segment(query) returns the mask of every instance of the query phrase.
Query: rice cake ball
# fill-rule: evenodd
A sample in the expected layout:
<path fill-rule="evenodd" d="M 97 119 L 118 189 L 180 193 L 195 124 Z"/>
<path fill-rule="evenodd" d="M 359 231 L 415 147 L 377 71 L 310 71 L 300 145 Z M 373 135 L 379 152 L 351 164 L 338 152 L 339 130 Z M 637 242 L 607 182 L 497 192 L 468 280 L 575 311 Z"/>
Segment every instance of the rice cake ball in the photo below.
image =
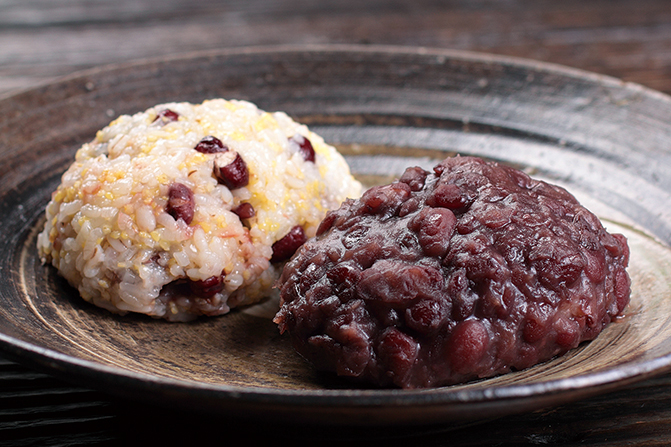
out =
<path fill-rule="evenodd" d="M 288 332 L 297 351 L 321 369 L 380 386 L 415 388 L 448 385 L 523 369 L 565 352 L 594 337 L 623 311 L 629 300 L 630 282 L 626 269 L 630 253 L 624 236 L 607 232 L 596 216 L 583 207 L 564 189 L 532 178 L 514 168 L 473 157 L 450 157 L 430 171 L 409 167 L 397 182 L 367 190 L 359 200 L 348 200 L 337 210 L 328 212 L 314 239 L 305 243 L 285 267 L 279 282 L 281 307 L 275 318 L 281 332 Z"/>
<path fill-rule="evenodd" d="M 222 315 L 234 307 L 254 303 L 269 295 L 283 264 L 306 239 L 313 236 L 326 211 L 337 207 L 347 198 L 361 195 L 361 184 L 354 179 L 344 158 L 320 137 L 282 112 L 268 113 L 245 101 L 214 99 L 199 104 L 173 103 L 158 105 L 138 114 L 120 116 L 80 148 L 47 206 L 45 227 L 38 237 L 38 249 L 43 262 L 52 264 L 79 292 L 85 300 L 116 313 L 135 312 L 176 321 L 191 320 L 198 315 Z"/>

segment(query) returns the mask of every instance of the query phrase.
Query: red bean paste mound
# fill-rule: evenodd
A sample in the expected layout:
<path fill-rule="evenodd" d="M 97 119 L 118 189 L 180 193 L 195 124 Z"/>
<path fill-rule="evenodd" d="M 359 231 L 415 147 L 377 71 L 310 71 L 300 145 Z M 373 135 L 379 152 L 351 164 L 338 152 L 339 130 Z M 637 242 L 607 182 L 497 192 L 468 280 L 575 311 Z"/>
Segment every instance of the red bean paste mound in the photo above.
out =
<path fill-rule="evenodd" d="M 416 167 L 407 169 L 398 182 L 369 189 L 359 200 L 348 200 L 338 209 L 328 213 L 313 239 L 304 244 L 286 266 L 279 281 L 281 306 L 275 318 L 281 333 L 288 331 L 295 349 L 318 368 L 384 387 L 418 388 L 448 385 L 523 369 L 563 353 L 594 337 L 621 313 L 629 301 L 630 279 L 625 270 L 630 255 L 625 236 L 607 233 L 598 219 L 564 189 L 534 179 L 516 169 L 473 157 L 453 157 L 439 163 L 431 173 Z"/>

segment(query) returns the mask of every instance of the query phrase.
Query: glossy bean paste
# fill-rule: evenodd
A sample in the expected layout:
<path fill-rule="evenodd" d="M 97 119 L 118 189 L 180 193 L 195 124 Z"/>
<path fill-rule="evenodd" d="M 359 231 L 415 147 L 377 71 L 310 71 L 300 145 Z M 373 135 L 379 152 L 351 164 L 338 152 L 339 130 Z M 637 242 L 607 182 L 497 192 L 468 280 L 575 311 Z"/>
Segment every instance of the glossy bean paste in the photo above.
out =
<path fill-rule="evenodd" d="M 608 233 L 597 218 L 563 188 L 533 179 L 517 169 L 478 158 L 458 156 L 444 160 L 429 172 L 417 167 L 408 168 L 397 182 L 368 189 L 359 200 L 348 200 L 338 209 L 327 213 L 314 238 L 306 242 L 285 267 L 279 281 L 281 306 L 274 320 L 282 333 L 288 332 L 296 350 L 318 368 L 381 387 L 421 388 L 448 385 L 527 368 L 563 353 L 596 336 L 623 311 L 629 301 L 630 280 L 626 271 L 630 252 L 624 235 Z"/>

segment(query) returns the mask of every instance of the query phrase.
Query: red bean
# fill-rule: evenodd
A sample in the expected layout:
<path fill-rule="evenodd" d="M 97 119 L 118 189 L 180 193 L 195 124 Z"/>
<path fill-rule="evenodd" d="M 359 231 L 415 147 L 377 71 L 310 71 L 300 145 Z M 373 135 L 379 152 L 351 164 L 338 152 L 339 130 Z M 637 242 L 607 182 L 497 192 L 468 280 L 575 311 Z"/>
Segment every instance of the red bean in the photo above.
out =
<path fill-rule="evenodd" d="M 419 167 L 411 167 L 407 168 L 399 179 L 399 181 L 405 183 L 409 185 L 412 191 L 420 191 L 424 186 L 428 173 L 428 172 L 423 169 Z"/>
<path fill-rule="evenodd" d="M 286 260 L 292 257 L 295 252 L 307 241 L 307 238 L 302 227 L 298 225 L 292 228 L 287 235 L 274 243 L 272 247 L 273 253 L 270 261 L 274 263 Z"/>
<path fill-rule="evenodd" d="M 337 214 L 331 211 L 328 211 L 318 227 L 316 234 L 317 236 L 323 233 L 332 227 L 337 217 Z"/>
<path fill-rule="evenodd" d="M 396 305 L 407 304 L 423 297 L 432 295 L 439 291 L 443 280 L 441 271 L 433 266 L 424 266 L 384 259 L 376 261 L 371 267 L 363 271 L 357 286 L 357 291 L 360 297 L 368 301 L 379 301 Z"/>
<path fill-rule="evenodd" d="M 451 336 L 446 345 L 446 353 L 451 362 L 452 369 L 455 371 L 465 373 L 473 370 L 479 366 L 478 364 L 482 358 L 486 353 L 490 337 L 486 328 L 482 321 L 473 319 L 459 323 L 453 331 Z"/>
<path fill-rule="evenodd" d="M 432 335 L 438 331 L 449 315 L 449 302 L 443 300 L 433 299 L 423 299 L 405 310 L 405 320 L 409 327 L 421 333 Z"/>
<path fill-rule="evenodd" d="M 543 311 L 539 309 L 539 306 L 530 306 L 529 310 L 523 325 L 523 329 L 522 333 L 524 341 L 530 344 L 533 344 L 542 340 L 545 334 L 549 328 L 547 324 L 547 318 Z"/>
<path fill-rule="evenodd" d="M 467 201 L 459 187 L 454 184 L 439 184 L 426 199 L 426 204 L 430 206 L 447 208 L 453 210 L 457 210 L 463 208 L 467 203 Z"/>
<path fill-rule="evenodd" d="M 580 339 L 580 326 L 577 321 L 566 318 L 558 318 L 554 323 L 553 327 L 557 334 L 556 341 L 558 345 L 566 349 L 571 349 L 579 343 Z"/>
<path fill-rule="evenodd" d="M 410 220 L 408 227 L 417 233 L 419 242 L 427 256 L 443 257 L 447 252 L 456 224 L 456 217 L 449 209 L 425 207 Z"/>
<path fill-rule="evenodd" d="M 166 211 L 169 214 L 176 220 L 181 219 L 187 224 L 191 223 L 193 219 L 195 211 L 195 201 L 193 193 L 188 187 L 180 183 L 174 183 L 170 185 L 168 193 L 168 201 Z"/>
<path fill-rule="evenodd" d="M 224 289 L 224 282 L 225 274 L 220 275 L 212 276 L 202 280 L 190 281 L 189 284 L 191 290 L 194 295 L 204 298 L 209 298 L 220 292 Z"/>
<path fill-rule="evenodd" d="M 361 269 L 354 265 L 340 264 L 327 272 L 327 276 L 333 285 L 333 292 L 343 300 L 349 299 L 353 297 L 355 292 L 355 287 L 358 282 L 361 275 Z"/>
<path fill-rule="evenodd" d="M 404 183 L 397 182 L 389 185 L 379 186 L 375 186 L 367 190 L 361 197 L 361 203 L 365 205 L 366 211 L 370 214 L 390 215 L 395 214 L 404 202 L 409 198 L 411 193 L 410 186 Z"/>
<path fill-rule="evenodd" d="M 420 352 L 420 347 L 418 342 L 408 335 L 393 327 L 386 328 L 377 347 L 377 350 L 380 361 L 385 365 L 385 368 L 394 380 L 401 382 L 405 382 L 411 374 L 412 368 Z"/>
<path fill-rule="evenodd" d="M 238 152 L 237 152 L 233 161 L 223 166 L 219 165 L 217 160 L 215 158 L 214 169 L 214 174 L 220 184 L 223 184 L 230 189 L 237 189 L 246 186 L 249 181 L 249 172 L 246 164 Z"/>
<path fill-rule="evenodd" d="M 248 219 L 255 216 L 256 214 L 254 207 L 248 202 L 243 202 L 232 210 L 232 212 L 239 216 L 240 219 Z"/>
<path fill-rule="evenodd" d="M 290 138 L 290 141 L 298 145 L 299 147 L 299 153 L 301 154 L 305 161 L 315 162 L 315 152 L 310 140 L 299 134 L 297 134 Z"/>
<path fill-rule="evenodd" d="M 630 292 L 631 280 L 629 276 L 623 268 L 616 270 L 615 279 L 615 288 L 614 292 L 616 297 L 617 302 L 617 306 L 618 312 L 622 312 L 628 303 L 629 299 Z"/>
<path fill-rule="evenodd" d="M 213 136 L 206 136 L 193 148 L 201 153 L 210 154 L 224 152 L 228 151 L 228 147 L 219 139 Z"/>
<path fill-rule="evenodd" d="M 155 122 L 160 120 L 161 124 L 166 124 L 170 122 L 177 121 L 179 118 L 179 114 L 169 109 L 164 109 L 159 112 L 158 112 L 156 117 L 153 122 Z"/>
<path fill-rule="evenodd" d="M 554 240 L 542 241 L 530 250 L 528 257 L 529 262 L 536 270 L 539 280 L 542 284 L 550 289 L 559 291 L 561 287 L 570 286 L 580 277 L 581 273 L 585 270 L 586 266 L 581 253 L 565 244 Z"/>

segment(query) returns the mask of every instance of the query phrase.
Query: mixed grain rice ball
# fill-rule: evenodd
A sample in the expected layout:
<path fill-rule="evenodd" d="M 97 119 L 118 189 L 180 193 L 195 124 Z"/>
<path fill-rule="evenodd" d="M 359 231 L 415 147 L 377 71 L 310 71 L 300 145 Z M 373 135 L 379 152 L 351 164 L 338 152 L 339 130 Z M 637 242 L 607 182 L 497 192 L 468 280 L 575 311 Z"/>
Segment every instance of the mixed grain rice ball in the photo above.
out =
<path fill-rule="evenodd" d="M 175 321 L 186 321 L 201 315 L 222 315 L 234 307 L 254 303 L 269 295 L 283 264 L 306 239 L 312 237 L 327 210 L 337 208 L 346 198 L 360 196 L 362 186 L 353 178 L 343 157 L 323 139 L 282 112 L 268 113 L 245 101 L 215 99 L 196 105 L 188 103 L 162 104 L 131 116 L 123 115 L 98 132 L 94 140 L 78 149 L 74 164 L 65 172 L 46 209 L 46 224 L 38 239 L 38 249 L 43 262 L 52 264 L 86 301 L 116 313 L 134 312 Z"/>

